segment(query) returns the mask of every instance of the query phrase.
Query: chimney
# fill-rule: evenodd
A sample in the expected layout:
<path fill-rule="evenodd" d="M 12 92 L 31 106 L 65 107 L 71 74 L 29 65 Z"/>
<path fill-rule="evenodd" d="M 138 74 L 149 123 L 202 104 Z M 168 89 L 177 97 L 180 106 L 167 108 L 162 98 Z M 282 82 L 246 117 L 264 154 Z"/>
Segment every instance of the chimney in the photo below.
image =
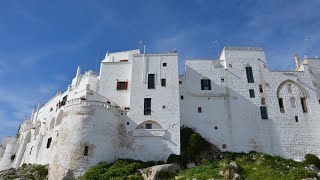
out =
<path fill-rule="evenodd" d="M 300 62 L 299 55 L 297 54 L 295 54 L 294 59 L 295 57 L 296 66 L 297 70 L 300 66 Z"/>

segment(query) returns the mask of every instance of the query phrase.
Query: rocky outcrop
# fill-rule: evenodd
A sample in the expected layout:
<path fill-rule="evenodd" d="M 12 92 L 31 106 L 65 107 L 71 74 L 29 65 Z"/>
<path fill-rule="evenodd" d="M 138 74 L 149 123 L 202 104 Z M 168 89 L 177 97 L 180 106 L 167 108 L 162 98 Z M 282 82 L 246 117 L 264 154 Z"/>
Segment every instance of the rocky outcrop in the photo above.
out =
<path fill-rule="evenodd" d="M 42 180 L 47 179 L 48 171 L 48 164 L 47 166 L 39 165 L 23 164 L 20 168 L 16 169 L 12 168 L 7 170 L 1 171 L 0 172 L 0 180 L 14 179 L 29 180 Z"/>
<path fill-rule="evenodd" d="M 180 170 L 180 167 L 176 164 L 164 164 L 162 165 L 153 166 L 143 169 L 139 169 L 139 171 L 142 175 L 144 179 L 145 180 L 160 180 L 162 175 L 166 174 L 175 173 Z"/>
<path fill-rule="evenodd" d="M 219 172 L 219 175 L 223 176 L 226 179 L 231 179 L 233 180 L 240 179 L 239 170 L 239 168 L 236 162 L 232 161 L 230 164 L 225 166 L 223 170 Z"/>

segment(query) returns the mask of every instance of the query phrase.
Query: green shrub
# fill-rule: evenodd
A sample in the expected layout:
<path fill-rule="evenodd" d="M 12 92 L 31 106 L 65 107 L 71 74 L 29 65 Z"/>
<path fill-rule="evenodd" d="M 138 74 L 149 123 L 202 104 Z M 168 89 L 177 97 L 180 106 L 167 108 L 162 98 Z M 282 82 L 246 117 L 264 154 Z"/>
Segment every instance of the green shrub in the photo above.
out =
<path fill-rule="evenodd" d="M 312 154 L 306 154 L 305 157 L 305 163 L 309 165 L 314 165 L 318 167 L 320 170 L 320 160 L 316 155 Z"/>
<path fill-rule="evenodd" d="M 84 175 L 82 179 L 95 180 L 97 180 L 102 179 L 102 175 L 107 172 L 109 167 L 110 167 L 107 163 L 103 162 L 100 163 L 94 166 L 87 170 L 87 171 Z"/>

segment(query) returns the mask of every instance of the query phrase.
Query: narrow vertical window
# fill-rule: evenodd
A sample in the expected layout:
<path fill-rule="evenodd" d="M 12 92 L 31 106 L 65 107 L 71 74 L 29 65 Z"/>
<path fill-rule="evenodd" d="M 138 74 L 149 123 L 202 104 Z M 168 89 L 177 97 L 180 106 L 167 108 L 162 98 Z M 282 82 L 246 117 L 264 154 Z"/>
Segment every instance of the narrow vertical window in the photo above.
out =
<path fill-rule="evenodd" d="M 260 83 L 259 88 L 260 93 L 263 93 L 263 87 Z"/>
<path fill-rule="evenodd" d="M 265 106 L 260 106 L 261 118 L 264 119 L 268 119 L 267 107 Z"/>
<path fill-rule="evenodd" d="M 155 74 L 148 74 L 148 89 L 155 89 Z"/>
<path fill-rule="evenodd" d="M 151 115 L 151 98 L 145 98 L 144 101 L 144 115 Z"/>
<path fill-rule="evenodd" d="M 89 148 L 89 146 L 85 146 L 84 151 L 84 156 L 88 156 Z"/>
<path fill-rule="evenodd" d="M 211 80 L 209 79 L 201 79 L 201 90 L 211 90 Z"/>
<path fill-rule="evenodd" d="M 254 89 L 249 89 L 249 92 L 250 98 L 255 98 L 255 94 Z"/>
<path fill-rule="evenodd" d="M 184 96 L 180 96 L 180 99 L 183 100 L 184 98 Z"/>
<path fill-rule="evenodd" d="M 298 116 L 295 116 L 295 121 L 298 122 Z"/>
<path fill-rule="evenodd" d="M 201 113 L 202 112 L 202 108 L 200 107 L 198 107 L 198 113 Z"/>
<path fill-rule="evenodd" d="M 294 97 L 291 97 L 290 99 L 290 103 L 292 108 L 296 108 L 296 102 Z"/>
<path fill-rule="evenodd" d="M 164 87 L 166 86 L 166 79 L 161 79 L 161 86 Z"/>
<path fill-rule="evenodd" d="M 48 137 L 47 143 L 46 149 L 47 147 L 47 149 L 50 148 L 51 143 L 52 139 L 51 137 L 49 139 Z"/>
<path fill-rule="evenodd" d="M 281 114 L 282 113 L 286 112 L 285 111 L 284 109 L 283 98 L 278 98 L 278 101 Z"/>
<path fill-rule="evenodd" d="M 266 105 L 266 102 L 264 97 L 262 97 L 261 100 L 261 105 Z"/>
<path fill-rule="evenodd" d="M 307 100 L 303 97 L 301 97 L 301 101 L 302 109 L 304 113 L 308 112 L 306 101 Z"/>
<path fill-rule="evenodd" d="M 246 69 L 247 79 L 248 83 L 254 83 L 254 79 L 252 69 L 252 67 L 246 67 Z"/>

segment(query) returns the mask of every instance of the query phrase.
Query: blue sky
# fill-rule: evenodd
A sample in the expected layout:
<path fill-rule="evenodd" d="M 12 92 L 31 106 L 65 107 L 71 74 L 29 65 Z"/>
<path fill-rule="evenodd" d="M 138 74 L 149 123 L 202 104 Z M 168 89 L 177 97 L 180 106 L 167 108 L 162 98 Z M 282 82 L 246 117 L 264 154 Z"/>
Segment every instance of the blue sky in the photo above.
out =
<path fill-rule="evenodd" d="M 139 48 L 139 40 L 145 41 L 149 53 L 165 52 L 176 49 L 180 56 L 180 73 L 183 73 L 183 61 L 187 58 L 217 58 L 218 48 L 214 41 L 219 41 L 220 51 L 225 45 L 244 46 L 256 46 L 263 47 L 266 52 L 269 68 L 273 70 L 282 69 L 292 69 L 294 65 L 293 55 L 297 53 L 309 56 L 320 56 L 320 0 L 299 1 L 295 0 L 231 0 L 227 1 L 209 0 L 148 0 L 126 0 L 102 1 L 86 0 L 44 1 L 12 1 L 0 1 L 0 138 L 9 135 L 14 136 L 20 124 L 26 116 L 30 117 L 32 107 L 36 106 L 38 102 L 45 102 L 58 91 L 64 91 L 75 74 L 78 65 L 87 70 L 89 69 L 98 70 L 97 55 L 99 51 L 99 63 L 107 51 L 112 52 Z"/>

